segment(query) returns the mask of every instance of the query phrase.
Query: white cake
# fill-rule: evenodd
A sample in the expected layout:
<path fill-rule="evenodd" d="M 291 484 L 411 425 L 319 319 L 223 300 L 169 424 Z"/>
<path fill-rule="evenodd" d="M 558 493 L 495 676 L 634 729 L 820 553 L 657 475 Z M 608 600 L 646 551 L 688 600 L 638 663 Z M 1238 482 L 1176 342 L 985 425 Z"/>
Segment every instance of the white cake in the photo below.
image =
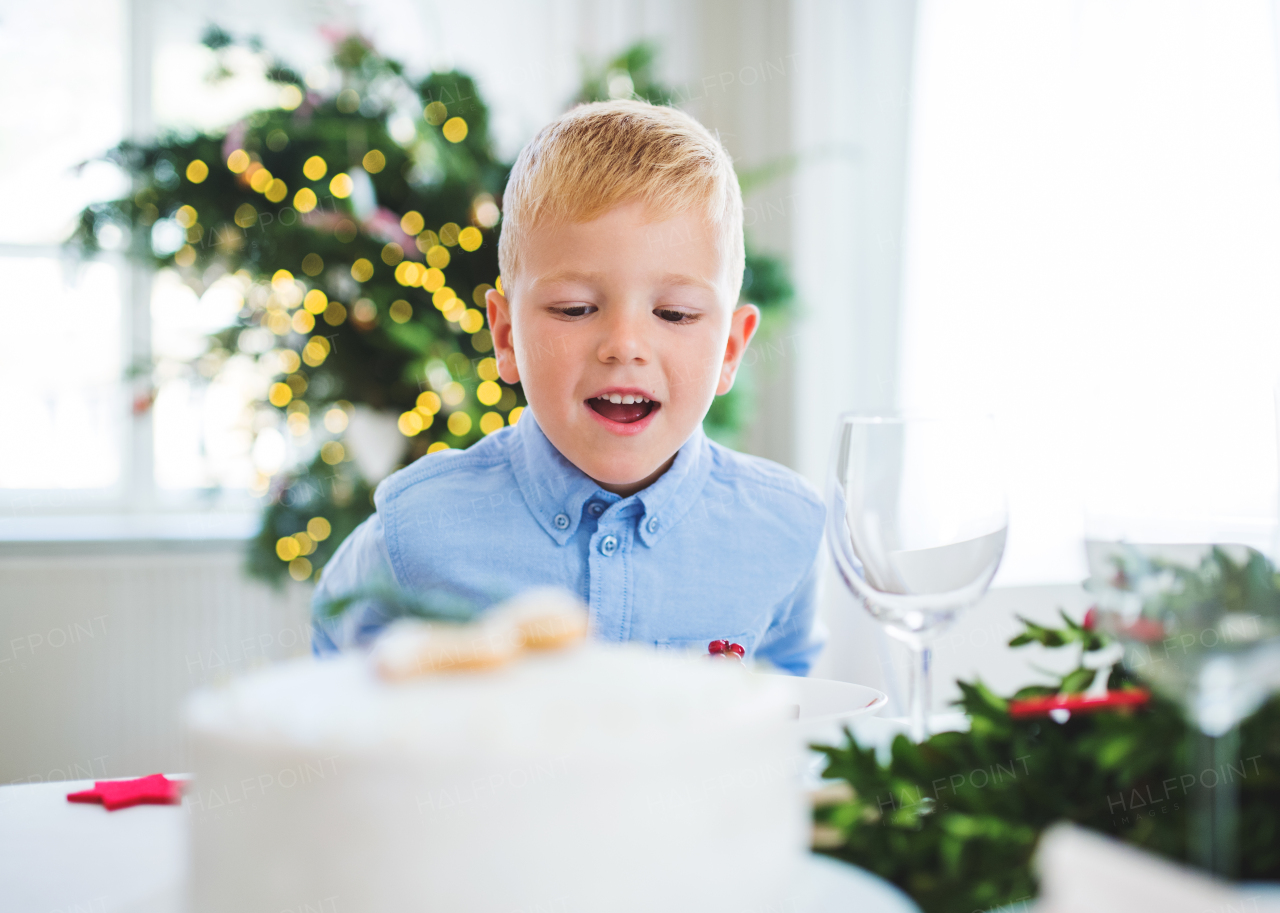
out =
<path fill-rule="evenodd" d="M 196 913 L 304 910 L 400 913 L 408 910 L 498 913 L 780 909 L 807 842 L 807 813 L 799 782 L 803 748 L 790 718 L 796 699 L 784 677 L 754 675 L 728 661 L 661 654 L 640 646 L 587 643 L 544 653 L 526 653 L 496 669 L 431 674 L 393 683 L 379 677 L 365 654 L 287 663 L 194 695 L 186 710 L 196 781 L 187 794 L 192 830 L 192 908 Z"/>

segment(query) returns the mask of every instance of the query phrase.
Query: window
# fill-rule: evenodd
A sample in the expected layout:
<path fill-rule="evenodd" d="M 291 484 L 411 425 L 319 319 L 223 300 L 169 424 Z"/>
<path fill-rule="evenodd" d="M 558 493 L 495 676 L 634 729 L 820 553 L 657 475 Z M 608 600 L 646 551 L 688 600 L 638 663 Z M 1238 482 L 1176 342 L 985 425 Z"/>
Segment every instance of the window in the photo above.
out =
<path fill-rule="evenodd" d="M 1278 471 L 1273 387 L 1280 369 L 1280 137 L 1274 23 L 1266 0 L 1228 4 L 975 2 L 922 4 L 918 23 L 901 332 L 900 393 L 904 406 L 922 409 L 979 409 L 994 412 L 1005 430 L 1011 517 L 1010 542 L 998 584 L 1069 582 L 1085 576 L 1081 544 L 1085 513 L 1178 519 L 1224 515 L 1263 525 L 1276 515 Z"/>
<path fill-rule="evenodd" d="M 124 129 L 125 68 L 122 12 L 120 3 L 57 0 L 9 8 L 0 27 L 0 81 L 16 89 L 7 97 L 7 120 L 17 128 L 0 145 L 0 192 L 5 214 L 0 224 L 0 319 L 6 331 L 0 335 L 0 439 L 0 497 L 20 507 L 41 504 L 37 490 L 62 489 L 102 492 L 120 489 L 124 476 L 126 391 L 123 379 L 126 356 L 123 273 L 119 259 L 108 256 L 76 268 L 64 262 L 57 245 L 72 228 L 80 208 L 97 197 L 123 192 L 122 176 L 111 166 L 96 163 L 79 170 L 77 165 L 120 140 Z"/>

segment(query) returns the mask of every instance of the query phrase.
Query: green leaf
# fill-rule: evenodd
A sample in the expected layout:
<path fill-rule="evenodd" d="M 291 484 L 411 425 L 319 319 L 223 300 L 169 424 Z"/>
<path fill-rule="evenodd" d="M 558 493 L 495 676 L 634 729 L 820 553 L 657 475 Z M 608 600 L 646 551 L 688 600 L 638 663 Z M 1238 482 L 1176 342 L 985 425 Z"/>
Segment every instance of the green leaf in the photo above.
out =
<path fill-rule="evenodd" d="M 1084 692 L 1092 683 L 1096 676 L 1096 670 L 1081 667 L 1074 670 L 1064 677 L 1058 692 L 1065 694 L 1074 694 Z"/>

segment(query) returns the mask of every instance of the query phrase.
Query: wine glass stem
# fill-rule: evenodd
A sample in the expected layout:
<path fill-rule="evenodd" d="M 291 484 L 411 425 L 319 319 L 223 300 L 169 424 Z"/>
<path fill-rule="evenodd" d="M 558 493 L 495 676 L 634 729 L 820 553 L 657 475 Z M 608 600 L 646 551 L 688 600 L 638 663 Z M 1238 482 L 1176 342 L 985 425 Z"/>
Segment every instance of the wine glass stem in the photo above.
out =
<path fill-rule="evenodd" d="M 1237 876 L 1239 863 L 1237 846 L 1239 809 L 1237 776 L 1242 776 L 1242 767 L 1238 764 L 1239 748 L 1238 726 L 1215 738 L 1197 730 L 1193 733 L 1197 771 L 1191 807 L 1191 847 L 1194 861 L 1202 868 L 1222 877 L 1231 878 Z"/>
<path fill-rule="evenodd" d="M 909 685 L 910 705 L 910 734 L 913 742 L 920 743 L 928 738 L 928 723 L 931 699 L 931 649 L 927 646 L 912 646 L 913 655 Z"/>

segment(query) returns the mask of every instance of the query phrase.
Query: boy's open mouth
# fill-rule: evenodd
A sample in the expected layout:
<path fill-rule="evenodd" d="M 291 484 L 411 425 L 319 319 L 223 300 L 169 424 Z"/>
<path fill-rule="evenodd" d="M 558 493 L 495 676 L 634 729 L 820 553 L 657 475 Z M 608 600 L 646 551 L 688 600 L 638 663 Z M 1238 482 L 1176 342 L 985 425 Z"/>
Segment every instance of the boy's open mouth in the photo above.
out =
<path fill-rule="evenodd" d="M 602 416 L 612 421 L 624 424 L 628 424 L 640 421 L 659 408 L 661 404 L 638 395 L 601 394 L 587 400 L 587 405 Z"/>

